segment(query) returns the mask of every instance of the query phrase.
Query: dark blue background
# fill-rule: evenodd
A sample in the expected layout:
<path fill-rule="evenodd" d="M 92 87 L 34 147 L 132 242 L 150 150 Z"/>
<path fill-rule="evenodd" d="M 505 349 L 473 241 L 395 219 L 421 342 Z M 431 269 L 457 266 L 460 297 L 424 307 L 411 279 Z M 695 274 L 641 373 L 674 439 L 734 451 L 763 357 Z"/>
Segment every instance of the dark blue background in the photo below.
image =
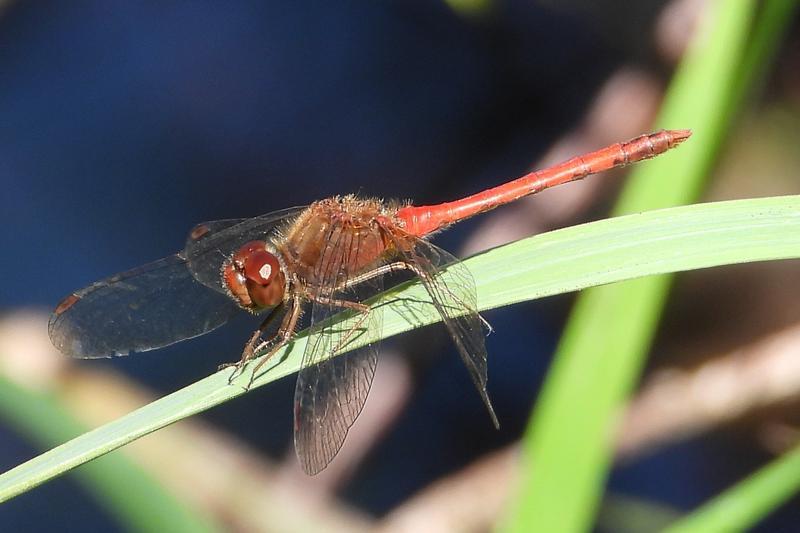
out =
<path fill-rule="evenodd" d="M 559 133 L 577 122 L 603 79 L 621 62 L 648 57 L 641 38 L 649 29 L 648 9 L 642 8 L 642 19 L 629 21 L 630 34 L 616 32 L 609 19 L 588 13 L 553 12 L 526 1 L 505 2 L 483 19 L 461 18 L 439 2 L 406 1 L 387 2 L 14 2 L 0 18 L 0 244 L 2 252 L 0 310 L 28 307 L 51 308 L 64 295 L 95 280 L 178 250 L 188 229 L 201 220 L 251 216 L 348 191 L 434 203 L 474 191 L 521 173 Z M 520 435 L 559 331 L 566 302 L 549 300 L 489 313 L 498 333 L 490 337 L 490 389 L 504 428 L 494 432 L 459 360 L 442 337 L 443 356 L 427 359 L 419 368 L 414 399 L 392 432 L 367 460 L 343 495 L 369 512 L 381 514 L 435 478 Z M 611 488 L 689 509 L 748 471 L 756 461 L 720 461 L 721 449 L 738 458 L 739 451 L 709 438 L 615 471 Z M 234 359 L 251 325 L 243 321 L 206 337 L 133 358 L 92 364 L 112 364 L 166 393 L 207 375 L 220 363 Z M 68 522 L 70 530 L 107 530 L 116 527 L 68 478 L 49 483 L 4 505 L 0 530 L 46 531 Z M 292 380 L 214 410 L 206 416 L 271 453 L 282 453 L 289 442 Z M 0 433 L 0 462 L 5 470 L 36 454 L 17 435 Z M 473 224 L 467 222 L 436 241 L 454 251 Z"/>

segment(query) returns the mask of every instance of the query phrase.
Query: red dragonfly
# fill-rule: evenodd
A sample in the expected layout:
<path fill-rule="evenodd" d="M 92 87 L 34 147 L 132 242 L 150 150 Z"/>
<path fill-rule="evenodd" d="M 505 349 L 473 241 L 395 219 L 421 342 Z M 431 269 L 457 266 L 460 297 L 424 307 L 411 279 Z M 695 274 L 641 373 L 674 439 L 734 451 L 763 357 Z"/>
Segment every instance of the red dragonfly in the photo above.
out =
<path fill-rule="evenodd" d="M 366 299 L 382 291 L 383 276 L 395 272 L 409 272 L 419 279 L 452 338 L 496 427 L 500 427 L 487 393 L 487 354 L 484 341 L 485 323 L 476 310 L 476 288 L 470 272 L 453 256 L 424 238 L 459 221 L 552 186 L 584 178 L 588 175 L 659 155 L 689 138 L 689 130 L 663 130 L 577 157 L 457 201 L 430 206 L 414 206 L 349 195 L 322 200 L 305 207 L 292 208 L 249 219 L 222 220 L 198 224 L 191 232 L 182 252 L 95 283 L 66 297 L 55 309 L 48 326 L 53 345 L 70 356 L 85 358 L 109 357 L 158 348 L 211 331 L 243 311 L 267 316 L 246 344 L 234 374 L 251 360 L 262 355 L 251 376 L 294 337 L 303 308 L 310 305 L 309 335 L 296 385 L 294 438 L 297 455 L 304 470 L 312 475 L 324 469 L 338 452 L 364 404 L 374 376 L 382 324 L 382 309 L 364 304 Z M 352 327 L 336 327 L 329 318 L 344 311 L 352 315 Z M 333 358 L 358 337 L 361 347 Z"/>

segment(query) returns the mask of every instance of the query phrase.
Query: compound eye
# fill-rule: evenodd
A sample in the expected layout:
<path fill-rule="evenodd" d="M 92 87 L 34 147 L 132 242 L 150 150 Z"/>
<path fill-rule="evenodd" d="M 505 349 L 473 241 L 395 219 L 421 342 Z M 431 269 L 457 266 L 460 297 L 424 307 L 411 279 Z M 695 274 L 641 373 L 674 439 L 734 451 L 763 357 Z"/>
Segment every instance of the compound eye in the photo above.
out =
<path fill-rule="evenodd" d="M 243 270 L 245 262 L 252 254 L 259 252 L 266 251 L 266 243 L 263 241 L 250 241 L 241 246 L 233 255 L 232 261 L 238 269 Z"/>
<path fill-rule="evenodd" d="M 236 266 L 235 262 L 231 261 L 226 264 L 222 272 L 224 284 L 240 305 L 247 308 L 252 307 L 253 303 L 246 285 L 246 280 L 244 276 Z"/>
<path fill-rule="evenodd" d="M 224 283 L 230 293 L 242 307 L 257 312 L 263 309 L 277 305 L 284 299 L 286 286 L 285 277 L 281 271 L 281 266 L 276 256 L 267 250 L 265 241 L 252 241 L 241 246 L 223 268 L 223 277 Z"/>
<path fill-rule="evenodd" d="M 250 252 L 244 260 L 244 274 L 247 279 L 263 286 L 270 284 L 279 274 L 280 266 L 276 257 L 271 253 L 265 250 L 255 250 Z"/>

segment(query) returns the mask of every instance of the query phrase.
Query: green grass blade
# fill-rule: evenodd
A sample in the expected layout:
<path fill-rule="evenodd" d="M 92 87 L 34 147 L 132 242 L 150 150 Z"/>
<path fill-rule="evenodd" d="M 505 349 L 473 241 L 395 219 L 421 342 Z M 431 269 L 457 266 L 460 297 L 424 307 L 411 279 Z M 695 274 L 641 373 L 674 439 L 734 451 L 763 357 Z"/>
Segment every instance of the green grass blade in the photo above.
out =
<path fill-rule="evenodd" d="M 470 258 L 464 262 L 475 276 L 480 310 L 508 305 L 518 302 L 643 276 L 744 262 L 794 258 L 800 258 L 800 196 L 782 197 L 706 204 L 620 217 L 568 228 L 525 239 Z M 0 501 L 4 501 L 49 479 L 167 425 L 239 396 L 245 392 L 241 384 L 246 383 L 247 376 L 231 385 L 226 382 L 231 371 L 221 371 L 68 442 L 0 475 Z M 415 307 L 411 317 L 407 303 L 426 299 L 424 291 L 418 284 L 408 283 L 384 293 L 381 302 L 390 302 L 385 307 L 383 336 L 388 337 L 438 320 L 436 313 L 429 306 Z M 298 371 L 306 337 L 299 336 L 284 356 L 280 354 L 270 369 L 256 379 L 254 387 L 261 386 Z"/>
<path fill-rule="evenodd" d="M 611 287 L 602 287 L 585 292 L 578 300 L 569 321 L 524 440 L 523 474 L 519 493 L 504 525 L 512 531 L 585 531 L 591 527 L 612 458 L 612 435 L 615 419 L 639 375 L 655 331 L 669 289 L 670 277 L 653 277 Z M 734 108 L 742 99 L 753 76 L 748 72 L 766 60 L 756 61 L 757 53 L 768 53 L 773 47 L 748 42 L 756 5 L 755 1 L 717 2 L 707 15 L 707 23 L 675 75 L 661 112 L 660 127 L 693 129 L 693 137 L 679 149 L 638 167 L 622 194 L 614 213 L 623 214 L 695 201 L 731 122 Z M 769 41 L 780 35 L 756 30 L 753 34 Z M 774 23 L 775 17 L 762 17 L 761 23 Z"/>
<path fill-rule="evenodd" d="M 800 447 L 797 447 L 737 484 L 690 514 L 677 521 L 664 531 L 668 533 L 702 533 L 716 531 L 744 531 L 756 525 L 764 516 L 787 500 L 800 489 Z"/>
<path fill-rule="evenodd" d="M 177 500 L 156 481 L 123 455 L 118 453 L 103 457 L 97 461 L 84 465 L 75 471 L 76 478 L 97 501 L 110 512 L 130 531 L 204 532 L 217 530 L 216 526 L 208 519 Z M 32 392 L 4 379 L 0 383 L 0 416 L 32 442 L 44 448 L 51 447 L 83 433 L 86 429 L 53 398 L 45 394 Z"/>
<path fill-rule="evenodd" d="M 755 76 L 763 73 L 788 25 L 799 4 L 793 1 L 764 2 L 755 27 L 750 27 L 756 2 L 744 1 L 731 4 L 719 1 L 708 17 L 716 26 L 700 37 L 676 73 L 662 107 L 658 122 L 660 127 L 693 129 L 693 136 L 682 145 L 680 150 L 667 154 L 634 168 L 614 210 L 617 215 L 673 206 L 695 201 L 716 158 L 738 109 L 756 81 Z"/>

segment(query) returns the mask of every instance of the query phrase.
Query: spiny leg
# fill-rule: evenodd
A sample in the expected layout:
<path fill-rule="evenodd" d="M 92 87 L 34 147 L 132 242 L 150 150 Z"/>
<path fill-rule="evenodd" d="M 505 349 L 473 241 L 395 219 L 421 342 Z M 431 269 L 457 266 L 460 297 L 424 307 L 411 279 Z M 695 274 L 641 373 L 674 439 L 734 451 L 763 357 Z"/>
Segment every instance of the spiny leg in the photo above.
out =
<path fill-rule="evenodd" d="M 290 341 L 295 331 L 300 316 L 301 308 L 299 297 L 293 297 L 289 305 L 291 306 L 289 310 L 285 315 L 282 323 L 277 332 L 267 341 L 259 345 L 253 350 L 253 354 L 271 342 L 277 340 L 270 350 L 258 363 L 252 371 L 248 384 L 247 389 L 251 387 L 257 373 L 261 367 L 265 364 L 284 346 Z"/>
<path fill-rule="evenodd" d="M 427 274 L 412 263 L 407 261 L 397 261 L 379 267 L 360 275 L 347 280 L 343 285 L 335 290 L 337 290 L 351 287 L 360 283 L 381 275 L 392 272 L 397 272 L 405 270 L 409 271 L 421 279 L 427 279 Z M 482 315 L 478 314 L 479 318 L 490 334 L 494 331 L 491 325 Z M 444 288 L 452 298 L 463 304 L 460 298 L 445 287 Z"/>
<path fill-rule="evenodd" d="M 410 271 L 415 275 L 422 280 L 426 280 L 430 278 L 428 274 L 410 262 L 400 262 L 391 264 L 396 270 L 405 269 Z M 445 285 L 442 285 L 442 289 L 446 291 L 448 295 L 463 306 L 467 305 Z M 479 313 L 478 317 L 487 330 L 487 335 L 493 333 L 494 330 L 490 323 Z M 395 265 L 403 265 L 400 267 Z"/>
<path fill-rule="evenodd" d="M 388 273 L 401 271 L 410 269 L 410 265 L 402 261 L 397 261 L 380 266 L 354 277 L 348 279 L 343 283 L 330 292 L 336 292 L 350 288 L 363 282 Z"/>
<path fill-rule="evenodd" d="M 272 309 L 259 326 L 245 345 L 240 360 L 236 362 L 225 363 L 219 366 L 218 370 L 222 370 L 231 367 L 236 367 L 228 380 L 229 385 L 236 376 L 246 364 L 250 360 L 253 358 L 255 352 L 254 348 L 260 337 L 266 329 L 281 313 L 285 311 L 286 303 L 282 303 Z M 267 342 L 271 342 L 277 334 L 272 334 Z"/>
<path fill-rule="evenodd" d="M 339 341 L 337 345 L 331 350 L 331 355 L 335 354 L 347 344 L 352 336 L 358 330 L 369 315 L 370 309 L 368 305 L 358 302 L 353 302 L 348 300 L 334 299 L 318 295 L 312 299 L 317 302 L 345 309 L 349 309 L 359 313 L 361 315 L 357 321 Z"/>
<path fill-rule="evenodd" d="M 350 339 L 361 326 L 368 316 L 370 311 L 370 307 L 363 303 L 340 299 L 332 298 L 323 294 L 318 294 L 309 298 L 313 301 L 328 305 L 352 310 L 361 314 L 358 320 L 346 334 L 341 338 L 336 346 L 332 349 L 332 353 L 335 353 L 348 343 Z M 402 261 L 397 261 L 373 269 L 360 275 L 350 278 L 332 289 L 325 291 L 328 294 L 334 294 L 340 291 L 347 289 L 374 278 L 392 272 L 396 272 L 404 270 L 413 270 L 412 266 Z"/>

